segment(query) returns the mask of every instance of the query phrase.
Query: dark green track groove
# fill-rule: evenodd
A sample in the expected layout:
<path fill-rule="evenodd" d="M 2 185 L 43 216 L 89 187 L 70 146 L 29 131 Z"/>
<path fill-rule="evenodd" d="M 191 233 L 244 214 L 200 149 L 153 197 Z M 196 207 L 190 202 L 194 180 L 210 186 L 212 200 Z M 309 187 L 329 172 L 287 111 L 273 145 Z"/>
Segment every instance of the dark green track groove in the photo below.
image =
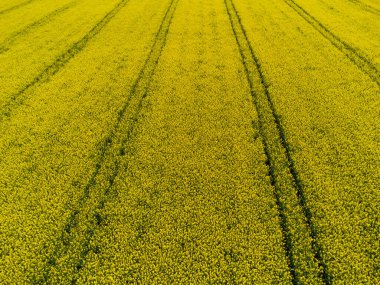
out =
<path fill-rule="evenodd" d="M 380 10 L 374 7 L 364 3 L 358 0 L 348 0 L 348 1 L 353 3 L 357 5 L 363 9 L 364 10 L 377 15 L 379 16 L 380 14 Z"/>
<path fill-rule="evenodd" d="M 3 105 L 0 111 L 0 123 L 5 118 L 10 117 L 15 108 L 23 104 L 27 97 L 25 93 L 31 88 L 37 85 L 47 81 L 62 69 L 70 61 L 87 46 L 87 45 L 111 20 L 130 0 L 121 0 L 118 4 L 99 21 L 93 26 L 91 30 L 84 35 L 81 39 L 73 44 L 70 48 L 60 55 L 47 67 L 28 83 L 18 91 L 10 97 L 9 101 Z"/>
<path fill-rule="evenodd" d="M 0 16 L 7 13 L 14 11 L 27 5 L 35 1 L 36 0 L 28 0 L 26 1 L 11 7 L 3 10 L 1 11 L 0 12 Z"/>
<path fill-rule="evenodd" d="M 76 261 L 76 273 L 70 284 L 76 284 L 78 274 L 83 267 L 87 256 L 91 250 L 89 245 L 97 228 L 101 227 L 103 219 L 101 212 L 111 195 L 115 179 L 119 173 L 121 162 L 125 160 L 126 153 L 125 146 L 130 140 L 142 108 L 144 99 L 147 95 L 149 85 L 157 65 L 163 49 L 165 45 L 170 26 L 179 0 L 172 0 L 161 23 L 148 56 L 133 85 L 124 104 L 118 113 L 117 118 L 110 132 L 103 140 L 99 158 L 97 162 L 96 167 L 84 188 L 82 196 L 79 200 L 76 209 L 72 211 L 64 227 L 53 254 L 46 261 L 46 267 L 40 278 L 34 283 L 41 284 L 50 284 L 49 282 L 51 269 L 56 265 L 57 260 L 68 252 L 72 238 L 72 233 L 80 222 L 80 216 L 83 207 L 89 197 L 91 189 L 96 186 L 96 180 L 101 171 L 107 172 L 108 184 L 102 191 L 103 192 L 97 204 L 90 210 L 93 214 L 85 233 L 85 239 L 81 246 L 82 249 Z M 110 153 L 110 151 L 115 145 L 120 146 L 118 154 Z M 112 167 L 105 167 L 107 158 L 112 160 Z"/>
<path fill-rule="evenodd" d="M 281 145 L 286 156 L 286 164 L 293 181 L 293 187 L 297 194 L 299 204 L 305 217 L 311 241 L 311 245 L 314 255 L 322 274 L 321 279 L 324 284 L 331 284 L 332 277 L 329 272 L 328 267 L 322 256 L 322 249 L 317 241 L 317 236 L 315 226 L 312 220 L 312 212 L 308 206 L 303 184 L 296 169 L 294 161 L 291 155 L 291 151 L 285 135 L 285 131 L 283 127 L 269 92 L 262 68 L 258 58 L 253 49 L 235 6 L 231 0 L 224 0 L 231 24 L 232 29 L 242 58 L 245 71 L 255 106 L 259 117 L 259 131 L 261 136 L 269 174 L 274 191 L 274 195 L 276 200 L 284 242 L 284 249 L 288 260 L 288 264 L 292 279 L 292 284 L 302 284 L 298 276 L 299 271 L 295 263 L 293 238 L 289 230 L 288 219 L 285 207 L 282 201 L 281 192 L 281 187 L 278 182 L 278 175 L 275 168 L 273 150 L 270 139 L 265 134 L 265 113 L 269 113 L 276 129 L 274 131 L 280 139 Z M 256 90 L 257 88 L 251 78 L 251 76 L 256 76 L 263 94 Z M 257 102 L 261 100 L 267 101 L 268 106 L 268 110 L 262 110 L 262 106 Z M 254 65 L 247 64 L 248 58 Z"/>
<path fill-rule="evenodd" d="M 324 25 L 293 0 L 284 0 L 286 4 L 290 7 L 308 23 L 334 46 L 340 51 L 354 64 L 364 73 L 368 75 L 372 80 L 380 89 L 380 71 L 376 67 L 362 52 L 348 44 L 333 33 Z"/>
<path fill-rule="evenodd" d="M 53 20 L 54 18 L 70 8 L 77 4 L 77 1 L 75 0 L 57 9 L 46 15 L 34 22 L 28 25 L 22 29 L 12 34 L 1 43 L 0 44 L 0 54 L 4 53 L 9 50 L 12 44 L 20 38 L 24 36 L 33 31 L 33 30 L 46 24 Z"/>

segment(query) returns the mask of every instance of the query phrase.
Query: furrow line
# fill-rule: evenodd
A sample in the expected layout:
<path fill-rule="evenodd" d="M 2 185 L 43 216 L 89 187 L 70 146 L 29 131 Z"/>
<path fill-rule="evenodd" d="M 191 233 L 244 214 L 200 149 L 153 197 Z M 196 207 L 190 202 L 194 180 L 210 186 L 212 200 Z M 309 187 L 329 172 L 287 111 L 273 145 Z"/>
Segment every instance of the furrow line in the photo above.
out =
<path fill-rule="evenodd" d="M 40 19 L 28 25 L 22 29 L 18 31 L 17 31 L 11 35 L 1 43 L 0 44 L 0 54 L 1 54 L 9 50 L 10 46 L 18 39 L 21 37 L 26 35 L 31 32 L 35 29 L 50 22 L 52 20 L 57 16 L 77 4 L 77 0 L 75 0 L 59 8 L 48 14 L 44 16 Z"/>
<path fill-rule="evenodd" d="M 279 214 L 280 224 L 283 236 L 284 247 L 293 284 L 312 283 L 309 278 L 313 278 L 317 284 L 331 284 L 331 278 L 327 265 L 323 259 L 322 250 L 317 241 L 317 236 L 310 209 L 307 204 L 302 182 L 296 170 L 289 145 L 285 136 L 285 132 L 279 118 L 268 90 L 268 85 L 265 79 L 259 60 L 252 47 L 235 6 L 232 0 L 224 0 L 231 24 L 232 29 L 237 42 L 253 100 L 258 116 L 258 124 L 268 168 L 268 173 L 274 190 L 274 194 Z"/>
<path fill-rule="evenodd" d="M 359 6 L 364 10 L 365 10 L 374 14 L 380 15 L 380 10 L 367 4 L 362 2 L 358 0 L 347 0 L 350 2 L 355 4 Z"/>
<path fill-rule="evenodd" d="M 144 99 L 147 95 L 145 92 L 138 100 L 138 105 L 134 112 L 127 129 L 126 134 L 118 149 L 117 156 L 113 160 L 112 166 L 109 168 L 113 172 L 108 177 L 108 185 L 105 189 L 101 198 L 94 208 L 90 217 L 91 218 L 84 233 L 85 238 L 80 247 L 80 253 L 79 257 L 75 262 L 76 272 L 70 284 L 76 284 L 79 273 L 84 266 L 86 258 L 91 251 L 97 252 L 99 250 L 90 246 L 90 244 L 97 228 L 101 227 L 106 216 L 101 212 L 112 195 L 117 195 L 116 189 L 113 189 L 115 180 L 120 172 L 121 166 L 123 163 L 122 158 L 126 156 L 126 152 L 125 147 L 131 139 L 140 113 L 142 108 Z M 128 160 L 124 162 L 127 165 L 121 169 L 128 169 Z M 80 218 L 78 214 L 76 218 Z"/>
<path fill-rule="evenodd" d="M 86 185 L 83 189 L 83 195 L 79 200 L 76 208 L 71 214 L 67 221 L 51 256 L 47 258 L 45 270 L 37 283 L 50 284 L 51 270 L 57 266 L 59 259 L 70 252 L 75 248 L 78 249 L 78 245 L 72 246 L 75 236 L 84 237 L 83 241 L 79 243 L 79 250 L 74 258 L 75 272 L 70 284 L 76 284 L 80 270 L 83 268 L 85 260 L 91 250 L 90 243 L 97 227 L 102 225 L 103 217 L 100 213 L 114 192 L 111 192 L 115 180 L 119 173 L 121 166 L 125 160 L 127 153 L 126 146 L 129 142 L 135 129 L 136 124 L 142 108 L 144 99 L 147 95 L 150 81 L 158 63 L 160 56 L 165 45 L 170 26 L 179 0 L 172 0 L 165 14 L 155 37 L 153 44 L 144 64 L 132 86 L 127 98 L 124 104 L 117 114 L 117 118 L 110 133 L 106 136 L 102 142 L 100 152 L 100 156 L 95 169 Z M 91 190 L 96 187 L 101 188 L 99 195 L 93 203 L 87 206 L 92 201 L 88 201 L 92 194 Z M 103 183 L 98 183 L 101 178 Z M 82 225 L 82 230 L 77 229 Z M 75 233 L 76 230 L 83 234 Z M 86 205 L 89 209 L 85 209 Z M 83 216 L 83 220 L 79 219 Z"/>
<path fill-rule="evenodd" d="M 339 50 L 353 63 L 363 72 L 368 75 L 377 86 L 380 87 L 380 72 L 372 62 L 365 56 L 361 54 L 362 52 L 348 44 L 333 33 L 324 25 L 315 18 L 293 0 L 284 0 L 287 5 L 289 6 L 307 22 L 317 31 L 324 37 L 334 46 Z"/>
<path fill-rule="evenodd" d="M 236 10 L 234 10 L 233 3 L 228 0 L 224 0 L 225 4 L 232 28 L 239 50 L 243 63 L 244 70 L 247 77 L 250 89 L 259 118 L 258 124 L 266 158 L 266 163 L 268 168 L 268 172 L 272 186 L 274 187 L 274 191 L 276 202 L 278 208 L 282 233 L 284 241 L 284 248 L 288 259 L 288 263 L 290 271 L 292 278 L 293 284 L 298 284 L 297 275 L 296 277 L 295 270 L 294 259 L 292 251 L 292 241 L 291 236 L 289 230 L 288 224 L 283 205 L 279 196 L 279 190 L 276 181 L 275 173 L 270 155 L 267 141 L 263 135 L 263 121 L 262 114 L 259 110 L 256 93 L 254 90 L 253 81 L 252 83 L 249 67 L 248 59 L 244 50 L 244 45 L 243 41 L 242 37 L 243 31 L 242 33 L 241 27 L 238 27 L 238 21 L 237 17 Z M 239 37 L 239 31 L 241 35 Z"/>
<path fill-rule="evenodd" d="M 87 33 L 78 41 L 73 44 L 70 48 L 60 55 L 47 67 L 39 74 L 22 88 L 14 94 L 13 94 L 8 102 L 4 104 L 0 112 L 0 123 L 5 117 L 10 117 L 13 110 L 19 106 L 23 104 L 27 97 L 25 94 L 29 89 L 37 85 L 47 81 L 58 72 L 72 59 L 87 46 L 88 42 L 98 34 L 101 32 L 101 31 L 111 20 L 130 0 L 122 0 L 109 12 Z"/>
<path fill-rule="evenodd" d="M 0 15 L 6 14 L 7 13 L 18 9 L 23 7 L 24 6 L 25 6 L 35 1 L 36 0 L 29 0 L 24 2 L 23 2 L 19 4 L 3 10 L 1 12 L 0 10 Z"/>

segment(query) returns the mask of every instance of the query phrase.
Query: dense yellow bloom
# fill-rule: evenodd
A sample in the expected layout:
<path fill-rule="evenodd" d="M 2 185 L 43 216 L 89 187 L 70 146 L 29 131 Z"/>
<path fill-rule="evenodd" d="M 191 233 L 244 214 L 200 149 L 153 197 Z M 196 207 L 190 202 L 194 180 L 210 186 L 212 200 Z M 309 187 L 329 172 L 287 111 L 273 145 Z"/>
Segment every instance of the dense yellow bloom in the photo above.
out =
<path fill-rule="evenodd" d="M 379 264 L 380 164 L 379 27 L 377 1 L 268 0 L 262 1 L 240 0 L 4 0 L 0 5 L 0 284 L 375 284 L 380 282 Z"/>

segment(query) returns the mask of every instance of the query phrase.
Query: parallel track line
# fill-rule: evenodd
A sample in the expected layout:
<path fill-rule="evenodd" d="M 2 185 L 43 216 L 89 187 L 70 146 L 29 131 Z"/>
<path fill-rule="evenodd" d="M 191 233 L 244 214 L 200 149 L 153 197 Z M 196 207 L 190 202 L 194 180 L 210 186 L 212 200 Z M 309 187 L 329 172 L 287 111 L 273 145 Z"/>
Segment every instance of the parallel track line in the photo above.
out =
<path fill-rule="evenodd" d="M 372 80 L 380 89 L 380 72 L 372 62 L 357 49 L 353 47 L 341 39 L 333 33 L 324 25 L 293 0 L 284 0 L 286 4 L 290 7 L 308 23 L 334 46 L 339 50 L 354 64 L 364 73 L 368 75 Z"/>
<path fill-rule="evenodd" d="M 8 8 L 1 11 L 0 12 L 0 16 L 9 12 L 11 12 L 18 9 L 23 7 L 35 1 L 36 0 L 29 0 L 24 2 L 23 2 L 14 6 Z"/>
<path fill-rule="evenodd" d="M 296 169 L 294 161 L 292 158 L 290 148 L 285 135 L 285 132 L 269 92 L 262 68 L 258 58 L 253 49 L 235 6 L 231 0 L 224 0 L 231 24 L 243 62 L 244 67 L 256 110 L 257 110 L 259 123 L 259 131 L 261 136 L 269 174 L 274 191 L 276 202 L 278 208 L 280 221 L 284 242 L 284 247 L 287 257 L 293 284 L 302 284 L 298 276 L 294 253 L 294 244 L 292 235 L 289 230 L 289 224 L 286 210 L 286 206 L 282 200 L 281 193 L 281 186 L 278 182 L 279 176 L 276 172 L 274 150 L 274 145 L 272 148 L 270 138 L 266 136 L 265 125 L 271 125 L 276 129 L 271 131 L 276 134 L 280 142 L 280 146 L 285 154 L 286 164 L 291 176 L 294 191 L 296 191 L 299 205 L 301 208 L 307 224 L 309 235 L 311 239 L 311 246 L 314 256 L 317 261 L 322 274 L 321 278 L 324 284 L 331 284 L 331 277 L 327 265 L 322 257 L 322 250 L 317 241 L 316 229 L 312 220 L 312 213 L 307 204 L 303 184 Z M 266 101 L 266 103 L 259 103 Z"/>
<path fill-rule="evenodd" d="M 364 10 L 377 15 L 380 15 L 380 10 L 372 6 L 362 2 L 363 1 L 355 0 L 347 0 L 350 2 L 355 4 L 359 6 Z"/>
<path fill-rule="evenodd" d="M 9 101 L 2 106 L 0 113 L 0 124 L 6 117 L 10 117 L 14 109 L 23 104 L 27 97 L 25 93 L 31 88 L 37 85 L 47 81 L 57 73 L 70 61 L 87 46 L 91 39 L 101 32 L 101 31 L 111 20 L 130 0 L 122 0 L 109 12 L 98 22 L 93 26 L 91 30 L 84 35 L 81 39 L 73 44 L 70 48 L 60 55 L 47 67 L 28 83 L 18 91 L 11 96 Z"/>
<path fill-rule="evenodd" d="M 147 94 L 151 78 L 157 65 L 163 49 L 165 45 L 170 26 L 179 0 L 172 0 L 165 14 L 155 37 L 154 42 L 148 56 L 133 85 L 124 104 L 118 113 L 116 122 L 114 124 L 112 129 L 103 141 L 100 156 L 95 168 L 89 180 L 83 189 L 83 195 L 79 200 L 76 208 L 71 214 L 66 223 L 59 239 L 58 244 L 52 255 L 47 260 L 47 266 L 42 278 L 37 283 L 49 284 L 50 272 L 52 268 L 56 265 L 56 261 L 68 251 L 73 238 L 72 233 L 78 225 L 81 212 L 84 205 L 89 197 L 91 189 L 96 186 L 96 180 L 108 158 L 113 158 L 113 154 L 109 152 L 115 144 L 121 146 L 118 153 L 112 162 L 114 164 L 112 168 L 107 168 L 108 184 L 105 188 L 99 201 L 91 211 L 93 213 L 92 218 L 85 232 L 85 239 L 81 246 L 80 258 L 76 262 L 76 273 L 74 277 L 71 281 L 71 284 L 76 284 L 78 274 L 83 267 L 84 262 L 90 251 L 89 246 L 95 231 L 101 224 L 102 217 L 97 213 L 103 208 L 110 196 L 115 179 L 119 173 L 121 161 L 126 154 L 124 147 L 130 140 L 143 105 L 143 101 Z M 121 141 L 117 141 L 118 136 L 122 137 Z M 127 125 L 123 129 L 122 125 L 123 123 Z"/>
<path fill-rule="evenodd" d="M 44 25 L 48 23 L 56 17 L 65 11 L 77 4 L 77 0 L 75 0 L 57 9 L 46 15 L 34 22 L 28 25 L 22 29 L 12 34 L 1 43 L 0 44 L 0 54 L 6 52 L 15 41 L 31 32 L 35 29 Z"/>

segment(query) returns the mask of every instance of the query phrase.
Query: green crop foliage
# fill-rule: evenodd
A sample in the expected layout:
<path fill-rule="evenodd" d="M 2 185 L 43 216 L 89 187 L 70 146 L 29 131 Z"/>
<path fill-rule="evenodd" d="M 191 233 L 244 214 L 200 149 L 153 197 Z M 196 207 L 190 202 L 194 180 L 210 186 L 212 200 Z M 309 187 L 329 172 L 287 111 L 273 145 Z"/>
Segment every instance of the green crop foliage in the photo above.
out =
<path fill-rule="evenodd" d="M 0 7 L 0 284 L 380 284 L 380 191 L 380 130 L 379 3 L 374 0 L 268 0 L 262 1 L 236 0 L 3 0 Z"/>

